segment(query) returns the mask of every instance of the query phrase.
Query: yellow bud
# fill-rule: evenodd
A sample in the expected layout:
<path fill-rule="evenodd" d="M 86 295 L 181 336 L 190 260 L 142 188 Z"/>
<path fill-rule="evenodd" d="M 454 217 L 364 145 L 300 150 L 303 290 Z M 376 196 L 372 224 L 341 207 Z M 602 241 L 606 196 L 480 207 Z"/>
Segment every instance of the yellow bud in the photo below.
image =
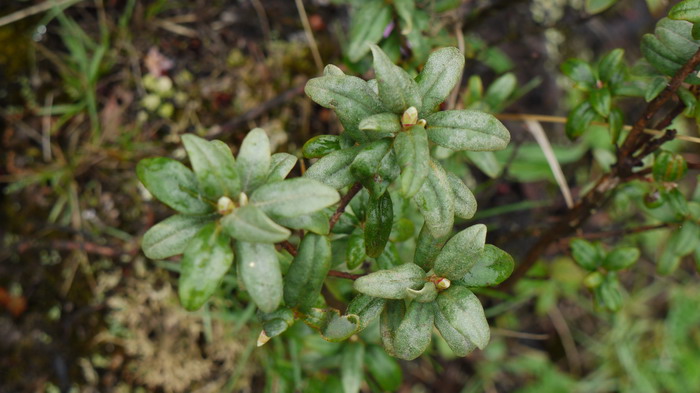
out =
<path fill-rule="evenodd" d="M 239 196 L 239 206 L 243 206 L 247 205 L 248 201 L 248 198 L 246 194 L 242 192 Z"/>
<path fill-rule="evenodd" d="M 408 127 L 412 126 L 416 124 L 418 120 L 418 113 L 417 108 L 413 107 L 410 107 L 403 113 L 402 118 L 402 124 L 404 127 Z"/>
<path fill-rule="evenodd" d="M 441 291 L 449 288 L 451 284 L 451 282 L 449 279 L 445 278 L 442 278 L 438 280 L 436 284 L 436 288 Z"/>
<path fill-rule="evenodd" d="M 264 330 L 262 330 L 257 340 L 257 347 L 260 347 L 266 343 L 270 340 L 270 337 L 267 336 Z"/>
<path fill-rule="evenodd" d="M 230 214 L 235 209 L 235 205 L 233 201 L 228 197 L 227 196 L 223 196 L 218 200 L 217 205 L 217 209 L 219 214 L 224 215 Z"/>

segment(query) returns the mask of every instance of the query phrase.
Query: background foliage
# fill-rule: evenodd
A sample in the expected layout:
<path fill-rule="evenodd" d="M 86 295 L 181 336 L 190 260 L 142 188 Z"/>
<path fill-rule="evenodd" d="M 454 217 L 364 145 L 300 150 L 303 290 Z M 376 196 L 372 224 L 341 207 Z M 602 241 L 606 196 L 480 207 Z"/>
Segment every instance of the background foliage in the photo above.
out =
<path fill-rule="evenodd" d="M 697 136 L 697 78 L 690 73 L 675 84 L 673 78 L 698 48 L 693 7 L 673 9 L 662 1 L 341 1 L 307 1 L 301 17 L 296 2 L 278 0 L 229 2 L 108 0 L 60 2 L 35 14 L 22 12 L 41 1 L 14 1 L 0 4 L 0 15 L 20 18 L 11 21 L 0 17 L 0 122 L 2 126 L 0 289 L 0 391 L 345 391 L 584 392 L 693 392 L 699 373 L 697 265 L 700 257 L 696 145 L 686 139 Z M 511 145 L 498 152 L 453 151 L 433 145 L 431 154 L 472 189 L 480 209 L 470 221 L 456 220 L 457 230 L 480 224 L 488 227 L 488 242 L 511 253 L 520 269 L 502 287 L 476 291 L 492 329 L 490 345 L 465 357 L 456 357 L 436 334 L 425 355 L 408 363 L 389 357 L 380 346 L 378 330 L 368 329 L 347 342 L 329 343 L 305 325 L 296 324 L 261 348 L 254 346 L 266 319 L 256 312 L 255 296 L 237 290 L 234 277 L 224 276 L 211 301 L 195 312 L 187 312 L 177 299 L 180 260 L 155 253 L 148 260 L 140 250 L 145 231 L 172 214 L 168 208 L 152 200 L 135 175 L 139 159 L 160 156 L 182 162 L 198 140 L 182 138 L 185 133 L 220 139 L 240 158 L 247 131 L 259 127 L 269 140 L 271 153 L 300 160 L 289 176 L 297 177 L 310 166 L 305 141 L 320 134 L 338 135 L 344 121 L 304 96 L 302 87 L 328 63 L 339 65 L 347 74 L 372 79 L 371 56 L 361 41 L 376 43 L 411 76 L 416 76 L 434 48 L 453 45 L 466 55 L 463 80 L 441 109 L 475 109 L 497 115 L 511 131 Z M 331 276 L 322 293 L 339 310 L 351 301 L 353 281 Z M 668 99 L 636 133 L 634 146 L 625 143 L 630 129 L 660 97 Z M 392 242 L 421 228 L 408 222 L 391 230 Z M 585 214 L 567 207 L 569 193 L 573 202 L 591 199 Z M 577 219 L 576 226 L 556 226 L 560 217 Z M 623 179 L 602 190 L 596 180 Z M 650 128 L 673 129 L 673 133 L 649 134 Z M 349 236 L 348 251 L 364 238 Z M 351 213 L 338 223 L 352 229 Z"/>

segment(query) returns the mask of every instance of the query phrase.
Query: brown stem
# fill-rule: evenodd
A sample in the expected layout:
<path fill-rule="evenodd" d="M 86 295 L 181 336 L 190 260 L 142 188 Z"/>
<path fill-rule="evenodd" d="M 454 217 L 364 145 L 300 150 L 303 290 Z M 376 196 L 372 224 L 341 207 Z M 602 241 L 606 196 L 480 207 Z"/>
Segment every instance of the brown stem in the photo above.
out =
<path fill-rule="evenodd" d="M 328 272 L 327 276 L 332 277 L 342 278 L 346 279 L 355 280 L 365 275 L 361 274 L 355 274 L 339 271 L 332 270 Z"/>
<path fill-rule="evenodd" d="M 611 172 L 602 176 L 591 190 L 587 193 L 559 220 L 550 227 L 529 250 L 510 278 L 503 283 L 501 289 L 508 290 L 513 287 L 529 270 L 536 263 L 549 247 L 563 237 L 569 236 L 587 220 L 605 201 L 608 193 L 612 190 L 622 181 L 634 176 L 633 170 L 641 157 L 633 155 L 648 142 L 644 132 L 648 124 L 655 115 L 675 93 L 689 74 L 700 64 L 700 50 L 698 50 L 674 76 L 663 92 L 648 104 L 643 113 L 634 125 L 617 153 L 617 163 L 611 168 Z M 670 122 L 668 115 L 661 123 Z"/>
<path fill-rule="evenodd" d="M 597 239 L 602 239 L 620 236 L 624 235 L 640 233 L 653 230 L 659 229 L 672 228 L 677 227 L 678 224 L 670 223 L 662 223 L 664 224 L 648 225 L 632 228 L 628 228 L 592 233 L 588 233 L 574 236 L 570 236 L 562 239 L 562 240 L 567 242 L 575 238 L 580 238 L 592 240 Z"/>
<path fill-rule="evenodd" d="M 297 250 L 295 246 L 290 242 L 286 240 L 284 241 L 279 243 L 281 247 L 285 249 L 287 251 L 293 256 L 296 256 L 297 254 Z"/>
<path fill-rule="evenodd" d="M 333 229 L 333 228 L 340 218 L 344 212 L 346 207 L 357 193 L 362 190 L 362 185 L 360 182 L 356 182 L 350 189 L 341 199 L 338 207 L 332 216 L 329 221 L 329 231 Z"/>

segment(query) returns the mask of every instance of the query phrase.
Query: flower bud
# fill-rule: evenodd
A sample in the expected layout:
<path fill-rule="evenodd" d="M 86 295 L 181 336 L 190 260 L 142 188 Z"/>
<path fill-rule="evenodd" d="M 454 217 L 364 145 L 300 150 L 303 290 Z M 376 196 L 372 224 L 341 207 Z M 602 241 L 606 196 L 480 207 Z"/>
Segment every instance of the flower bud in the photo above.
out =
<path fill-rule="evenodd" d="M 401 121 L 402 121 L 402 125 L 405 127 L 409 127 L 414 125 L 417 124 L 418 120 L 418 113 L 417 108 L 411 106 L 403 113 Z"/>
<path fill-rule="evenodd" d="M 451 282 L 449 279 L 445 278 L 442 278 L 436 281 L 436 286 L 439 291 L 441 291 L 449 288 L 451 284 Z"/>
<path fill-rule="evenodd" d="M 230 214 L 235 209 L 235 205 L 233 201 L 228 197 L 227 196 L 223 196 L 218 200 L 217 205 L 217 210 L 219 214 L 224 215 Z"/>
<path fill-rule="evenodd" d="M 248 198 L 246 194 L 242 192 L 241 192 L 239 196 L 239 206 L 243 206 L 247 205 L 248 201 Z"/>

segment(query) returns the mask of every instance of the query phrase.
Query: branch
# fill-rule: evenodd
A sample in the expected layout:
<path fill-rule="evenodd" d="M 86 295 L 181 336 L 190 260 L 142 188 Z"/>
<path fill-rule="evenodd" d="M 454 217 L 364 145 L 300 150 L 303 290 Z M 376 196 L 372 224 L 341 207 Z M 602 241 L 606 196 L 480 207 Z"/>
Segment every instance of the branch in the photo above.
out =
<path fill-rule="evenodd" d="M 648 225 L 631 228 L 626 228 L 601 232 L 589 233 L 573 236 L 569 236 L 560 240 L 567 242 L 576 238 L 589 239 L 589 240 L 610 238 L 624 235 L 641 233 L 653 230 L 678 227 L 678 224 L 672 223 L 662 223 L 664 224 Z"/>
<path fill-rule="evenodd" d="M 332 270 L 328 272 L 327 276 L 332 277 L 342 278 L 346 279 L 355 280 L 365 275 L 363 274 L 355 274 L 339 271 Z"/>
<path fill-rule="evenodd" d="M 619 183 L 634 175 L 633 169 L 641 157 L 633 155 L 648 142 L 650 137 L 645 133 L 645 129 L 651 120 L 668 100 L 672 98 L 685 79 L 700 63 L 700 50 L 698 50 L 674 76 L 663 92 L 648 104 L 641 116 L 633 126 L 619 150 L 617 156 L 617 163 L 611 168 L 611 172 L 602 176 L 591 190 L 583 196 L 577 204 L 572 208 L 558 221 L 549 228 L 529 250 L 523 260 L 517 267 L 510 278 L 501 285 L 502 289 L 509 290 L 521 279 L 546 251 L 553 244 L 563 237 L 569 236 L 591 216 L 594 210 L 600 207 L 605 201 L 609 192 L 615 188 Z M 670 121 L 667 116 L 660 126 Z"/>
<path fill-rule="evenodd" d="M 357 193 L 361 191 L 363 185 L 359 182 L 356 182 L 341 199 L 338 207 L 332 216 L 329 221 L 329 231 L 331 231 L 340 218 L 343 213 L 344 213 L 345 209 L 349 203 L 354 197 Z"/>

